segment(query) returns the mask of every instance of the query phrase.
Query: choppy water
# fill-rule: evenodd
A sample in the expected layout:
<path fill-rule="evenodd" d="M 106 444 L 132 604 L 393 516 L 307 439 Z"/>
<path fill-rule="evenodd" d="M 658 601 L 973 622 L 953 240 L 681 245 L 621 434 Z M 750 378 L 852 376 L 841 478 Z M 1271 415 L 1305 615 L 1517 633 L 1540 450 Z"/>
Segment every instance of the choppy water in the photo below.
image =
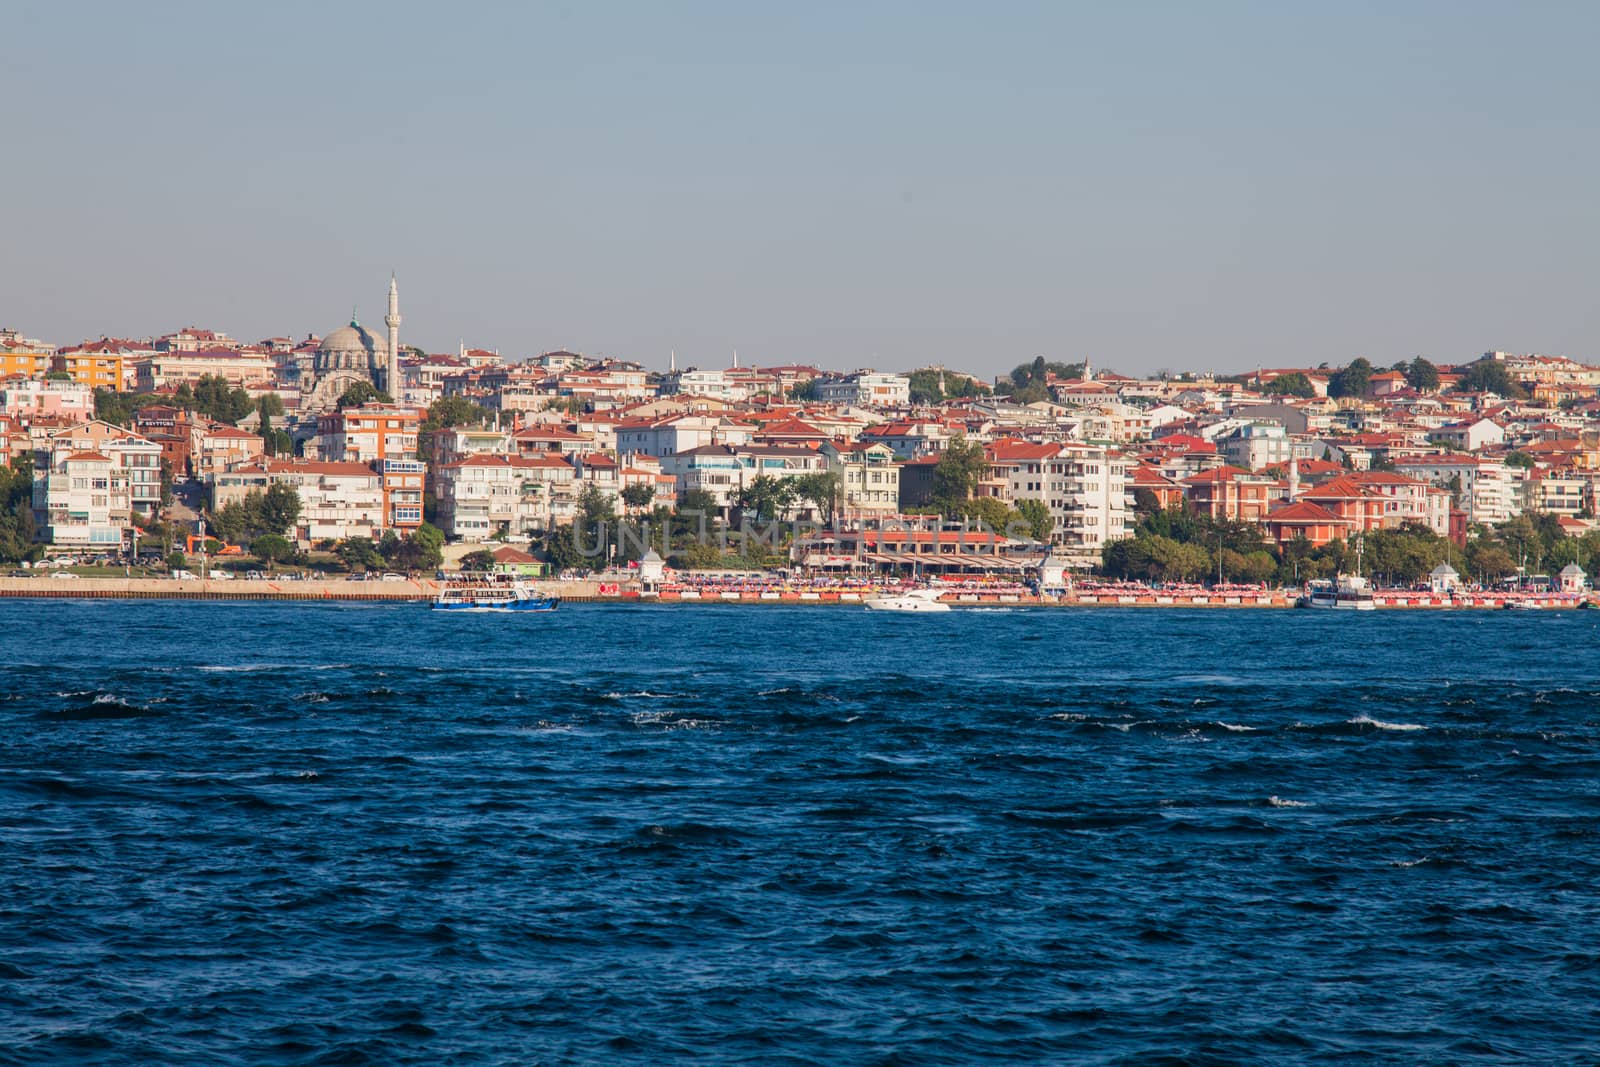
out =
<path fill-rule="evenodd" d="M 0 1063 L 192 1064 L 531 1063 L 1592 1063 L 1600 1046 L 1600 692 L 1597 613 L 1372 614 L 1192 611 L 981 611 L 910 617 L 818 608 L 565 608 L 554 616 L 437 616 L 417 607 L 0 602 Z"/>

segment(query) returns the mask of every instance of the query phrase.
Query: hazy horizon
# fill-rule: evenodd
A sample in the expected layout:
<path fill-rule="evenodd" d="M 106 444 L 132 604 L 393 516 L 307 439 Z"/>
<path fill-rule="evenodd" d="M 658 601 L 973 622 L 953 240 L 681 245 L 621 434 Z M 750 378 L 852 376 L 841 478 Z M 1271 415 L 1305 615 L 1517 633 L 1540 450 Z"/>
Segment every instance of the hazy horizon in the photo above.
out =
<path fill-rule="evenodd" d="M 899 370 L 938 362 L 988 378 L 1035 357 L 1137 373 L 1411 359 L 1457 364 L 1496 348 L 1600 361 L 1600 317 L 1586 291 L 1600 229 L 1588 186 L 1599 156 L 1592 118 L 1600 81 L 1587 55 L 1600 12 L 1580 4 L 1411 3 L 1300 10 L 1265 4 L 1097 6 L 1013 2 L 992 8 L 906 3 L 771 10 L 721 3 L 448 10 L 417 5 L 24 4 L 4 15 L 11 80 L 3 100 L 8 253 L 0 262 L 0 324 L 63 345 L 99 337 L 160 335 L 193 324 L 247 340 L 328 332 L 358 308 L 363 323 L 379 330 L 390 271 L 399 274 L 404 343 L 449 353 L 461 342 L 520 358 L 560 347 L 664 368 L 674 348 L 681 366 L 800 363 Z"/>

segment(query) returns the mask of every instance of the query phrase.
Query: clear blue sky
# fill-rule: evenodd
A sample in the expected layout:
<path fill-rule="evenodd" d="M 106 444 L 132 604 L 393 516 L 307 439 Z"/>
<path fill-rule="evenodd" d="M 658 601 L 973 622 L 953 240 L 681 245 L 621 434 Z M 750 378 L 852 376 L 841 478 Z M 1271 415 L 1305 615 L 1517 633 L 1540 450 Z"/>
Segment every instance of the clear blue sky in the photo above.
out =
<path fill-rule="evenodd" d="M 1132 371 L 1405 359 L 1466 360 L 1492 347 L 1600 358 L 1596 287 L 1600 5 L 1577 3 L 606 3 L 462 5 L 430 3 L 13 3 L 0 10 L 7 70 L 0 106 L 1 323 L 53 341 L 166 332 L 192 322 L 248 339 L 335 328 L 354 304 L 376 325 L 391 269 L 399 273 L 407 342 L 450 351 L 458 340 L 519 356 L 561 346 L 664 366 L 669 348 L 685 363 L 795 362 L 902 369 L 936 360 L 991 375 L 1037 355 Z"/>

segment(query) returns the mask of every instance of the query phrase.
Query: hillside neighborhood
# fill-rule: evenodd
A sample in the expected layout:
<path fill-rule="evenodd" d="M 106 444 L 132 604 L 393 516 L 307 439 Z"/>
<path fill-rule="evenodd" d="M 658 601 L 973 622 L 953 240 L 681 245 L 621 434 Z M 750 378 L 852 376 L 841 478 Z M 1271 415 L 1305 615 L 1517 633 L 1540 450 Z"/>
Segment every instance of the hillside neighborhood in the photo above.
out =
<path fill-rule="evenodd" d="M 1472 583 L 1529 581 L 1571 565 L 1591 574 L 1600 555 L 1595 516 L 1600 470 L 1600 369 L 1565 357 L 1491 352 L 1453 364 L 1426 360 L 1264 368 L 1230 376 L 1192 373 L 1139 377 L 1037 358 L 991 380 L 938 365 L 905 373 L 799 365 L 666 367 L 556 350 L 525 358 L 469 347 L 441 355 L 399 345 L 398 289 L 391 282 L 387 337 L 353 321 L 325 335 L 243 342 L 194 326 L 159 337 L 57 345 L 0 330 L 0 560 L 13 565 L 58 558 L 179 571 L 204 549 L 216 566 L 384 570 L 512 560 L 530 572 L 595 569 L 655 550 L 679 571 L 780 570 L 795 574 L 1017 577 L 1044 568 L 1132 581 L 1290 584 L 1351 568 L 1358 548 L 1365 570 L 1393 585 L 1423 581 L 1442 565 Z"/>

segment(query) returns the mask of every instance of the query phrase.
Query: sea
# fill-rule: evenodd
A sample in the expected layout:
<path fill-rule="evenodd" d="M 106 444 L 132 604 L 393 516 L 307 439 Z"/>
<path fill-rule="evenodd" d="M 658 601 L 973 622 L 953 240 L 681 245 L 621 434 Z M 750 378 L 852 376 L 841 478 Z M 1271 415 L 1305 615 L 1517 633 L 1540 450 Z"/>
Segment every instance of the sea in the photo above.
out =
<path fill-rule="evenodd" d="M 433 613 L 417 605 L 1 601 L 0 619 L 0 1064 L 1574 1064 L 1600 1061 L 1600 612 L 1316 612 L 1184 609 L 970 610 L 908 616 L 817 606 L 566 606 L 548 616 Z"/>

